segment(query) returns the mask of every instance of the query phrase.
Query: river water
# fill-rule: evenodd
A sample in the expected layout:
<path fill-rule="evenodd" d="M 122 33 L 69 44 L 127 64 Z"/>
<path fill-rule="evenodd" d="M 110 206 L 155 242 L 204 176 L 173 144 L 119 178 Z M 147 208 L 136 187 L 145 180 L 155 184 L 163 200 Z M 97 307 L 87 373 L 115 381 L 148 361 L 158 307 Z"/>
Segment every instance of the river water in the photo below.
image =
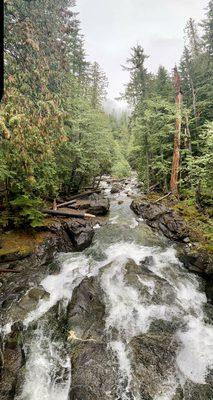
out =
<path fill-rule="evenodd" d="M 71 360 L 63 341 L 48 325 L 45 316 L 56 304 L 60 303 L 61 313 L 65 313 L 74 291 L 86 277 L 96 277 L 103 293 L 105 334 L 108 348 L 114 355 L 116 370 L 116 390 L 109 388 L 102 398 L 112 400 L 152 400 L 201 399 L 206 400 L 211 398 L 211 389 L 203 390 L 210 385 L 210 370 L 213 366 L 213 327 L 208 323 L 205 311 L 206 298 L 200 279 L 186 271 L 178 260 L 175 246 L 163 237 L 155 233 L 140 219 L 136 218 L 130 207 L 131 199 L 126 192 L 136 193 L 134 180 L 121 193 L 111 196 L 111 212 L 102 225 L 96 224 L 96 233 L 93 244 L 90 248 L 81 253 L 60 254 L 57 261 L 60 265 L 60 271 L 46 277 L 41 283 L 50 296 L 40 301 L 36 310 L 28 314 L 24 322 L 26 327 L 32 324 L 36 327 L 25 345 L 26 363 L 21 391 L 16 396 L 16 400 L 68 400 L 72 378 Z M 109 195 L 110 187 L 105 184 L 105 192 Z M 76 397 L 77 400 L 84 400 L 84 397 Z M 72 332 L 74 339 L 76 332 Z M 136 351 L 134 343 L 138 346 Z"/>

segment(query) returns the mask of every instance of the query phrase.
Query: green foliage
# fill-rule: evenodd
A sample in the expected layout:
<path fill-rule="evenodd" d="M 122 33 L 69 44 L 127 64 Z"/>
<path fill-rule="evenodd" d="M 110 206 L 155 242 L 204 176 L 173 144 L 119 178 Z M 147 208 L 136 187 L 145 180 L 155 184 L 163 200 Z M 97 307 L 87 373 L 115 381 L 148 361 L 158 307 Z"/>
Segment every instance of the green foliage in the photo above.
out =
<path fill-rule="evenodd" d="M 5 95 L 0 107 L 0 200 L 4 224 L 8 220 L 16 225 L 24 223 L 33 226 L 38 226 L 42 220 L 42 215 L 39 210 L 41 201 L 78 190 L 93 182 L 96 177 L 106 173 L 112 173 L 120 179 L 130 174 L 130 166 L 137 170 L 147 189 L 156 184 L 160 190 L 168 191 L 171 172 L 176 111 L 175 106 L 175 92 L 171 78 L 164 67 L 160 66 L 156 75 L 149 73 L 145 65 L 147 57 L 141 45 L 134 46 L 124 68 L 131 75 L 123 95 L 132 109 L 130 119 L 125 113 L 118 118 L 114 115 L 108 116 L 101 108 L 106 95 L 107 79 L 97 62 L 89 63 L 86 59 L 83 39 L 74 0 L 48 0 L 28 1 L 18 0 L 14 2 L 7 0 L 5 4 Z M 187 25 L 185 49 L 180 63 L 180 68 L 183 97 L 181 143 L 181 159 L 180 186 L 183 194 L 188 192 L 206 196 L 211 190 L 211 178 L 209 172 L 212 167 L 212 53 L 212 0 L 210 0 L 205 19 L 202 22 L 203 34 L 199 36 L 196 24 L 191 18 Z M 10 214 L 11 205 L 14 211 L 13 220 Z"/>
<path fill-rule="evenodd" d="M 213 4 L 211 0 L 208 6 L 206 17 L 202 22 L 202 36 L 199 35 L 198 27 L 193 19 L 188 20 L 185 31 L 185 46 L 179 66 L 183 99 L 182 109 L 178 113 L 175 104 L 175 89 L 172 79 L 164 67 L 160 66 L 156 75 L 149 73 L 146 68 L 146 57 L 143 48 L 139 45 L 133 48 L 125 70 L 129 71 L 130 77 L 129 82 L 126 86 L 124 97 L 132 107 L 132 114 L 129 121 L 129 146 L 128 159 L 132 167 L 138 171 L 139 176 L 147 190 L 153 187 L 168 193 L 172 170 L 173 150 L 177 116 L 181 121 L 179 188 L 181 197 L 190 196 L 191 201 L 204 204 L 203 198 L 205 197 L 205 204 L 210 204 L 211 192 L 213 177 L 211 171 L 213 171 L 212 158 L 212 142 L 213 138 L 212 125 L 212 99 L 213 95 L 212 66 L 213 8 Z"/>
<path fill-rule="evenodd" d="M 113 137 L 109 117 L 102 111 L 102 103 L 105 97 L 107 83 L 106 76 L 96 62 L 91 64 L 85 59 L 84 40 L 81 33 L 80 23 L 74 8 L 75 0 L 49 0 L 27 1 L 19 0 L 15 2 L 7 1 L 5 5 L 5 95 L 0 107 L 0 181 L 2 192 L 0 200 L 3 208 L 9 208 L 9 201 L 15 213 L 14 219 L 8 217 L 8 221 L 15 221 L 16 225 L 24 223 L 34 226 L 40 223 L 41 215 L 37 210 L 40 204 L 37 198 L 45 199 L 54 198 L 59 194 L 77 190 L 85 185 L 92 183 L 95 177 L 111 170 L 113 154 L 112 145 Z"/>
<path fill-rule="evenodd" d="M 114 162 L 112 168 L 112 173 L 116 178 L 121 179 L 129 176 L 131 172 L 131 169 L 129 164 L 124 155 L 118 142 L 116 140 L 114 143 L 113 149 L 114 147 Z"/>
<path fill-rule="evenodd" d="M 211 192 L 212 188 L 213 176 L 213 160 L 212 156 L 213 152 L 213 122 L 205 124 L 199 138 L 200 146 L 202 150 L 200 155 L 194 157 L 191 155 L 188 156 L 188 178 L 191 184 L 195 189 L 199 184 L 199 190 L 203 192 Z"/>
<path fill-rule="evenodd" d="M 40 199 L 32 199 L 28 196 L 27 195 L 23 195 L 18 197 L 14 200 L 10 202 L 11 205 L 14 210 L 18 210 L 18 217 L 15 218 L 15 225 L 29 225 L 34 228 L 37 227 L 42 226 L 44 216 L 43 215 L 38 209 L 41 205 L 42 203 Z"/>

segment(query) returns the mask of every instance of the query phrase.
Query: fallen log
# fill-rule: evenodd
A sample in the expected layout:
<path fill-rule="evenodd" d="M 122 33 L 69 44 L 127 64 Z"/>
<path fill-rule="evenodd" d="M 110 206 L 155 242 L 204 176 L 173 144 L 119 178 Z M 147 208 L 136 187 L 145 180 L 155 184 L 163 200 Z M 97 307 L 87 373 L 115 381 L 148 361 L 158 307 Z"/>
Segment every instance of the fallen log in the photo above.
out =
<path fill-rule="evenodd" d="M 64 203 L 58 204 L 57 207 L 58 208 L 64 207 L 73 203 L 71 202 L 76 199 L 89 196 L 93 194 L 94 193 L 101 193 L 101 190 L 99 189 L 93 189 L 95 190 L 90 190 L 71 196 L 69 201 Z"/>
<path fill-rule="evenodd" d="M 162 197 L 161 197 L 155 201 L 154 200 L 154 204 L 155 204 L 164 199 L 168 197 L 173 193 L 171 192 L 169 192 L 169 193 L 165 195 Z"/>
<path fill-rule="evenodd" d="M 42 212 L 46 214 L 58 216 L 64 217 L 77 218 L 81 219 L 88 218 L 95 218 L 95 215 L 86 213 L 75 213 L 63 211 L 59 211 L 53 210 L 43 209 Z"/>
<path fill-rule="evenodd" d="M 20 273 L 21 271 L 9 269 L 0 269 L 0 273 Z"/>
<path fill-rule="evenodd" d="M 57 208 L 62 208 L 73 204 L 76 203 L 76 200 L 69 200 L 69 201 L 59 204 L 57 204 Z"/>

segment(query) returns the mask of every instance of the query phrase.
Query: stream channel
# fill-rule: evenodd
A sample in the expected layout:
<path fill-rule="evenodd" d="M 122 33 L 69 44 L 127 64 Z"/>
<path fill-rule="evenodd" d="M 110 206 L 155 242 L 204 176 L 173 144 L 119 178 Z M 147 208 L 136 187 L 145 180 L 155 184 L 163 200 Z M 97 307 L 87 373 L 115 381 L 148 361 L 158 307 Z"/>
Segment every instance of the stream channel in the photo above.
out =
<path fill-rule="evenodd" d="M 38 304 L 36 309 L 27 314 L 24 321 L 23 348 L 26 362 L 20 370 L 14 400 L 183 400 L 213 400 L 212 375 L 211 371 L 213 360 L 213 330 L 202 279 L 188 272 L 178 260 L 176 245 L 149 228 L 142 219 L 138 218 L 130 209 L 131 199 L 126 193 L 137 194 L 136 183 L 133 178 L 125 189 L 114 195 L 110 194 L 110 184 L 102 183 L 106 194 L 111 199 L 111 209 L 109 214 L 100 225 L 95 226 L 96 233 L 92 245 L 81 253 L 58 254 L 56 262 L 57 270 L 44 278 L 41 283 L 47 294 Z"/>

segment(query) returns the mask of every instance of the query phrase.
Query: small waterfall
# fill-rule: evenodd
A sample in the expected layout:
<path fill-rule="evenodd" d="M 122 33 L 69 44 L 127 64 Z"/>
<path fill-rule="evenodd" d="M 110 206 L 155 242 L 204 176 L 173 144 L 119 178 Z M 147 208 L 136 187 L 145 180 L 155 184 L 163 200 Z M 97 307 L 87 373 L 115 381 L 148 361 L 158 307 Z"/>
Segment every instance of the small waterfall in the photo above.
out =
<path fill-rule="evenodd" d="M 26 328 L 33 322 L 38 321 L 37 327 L 29 343 L 25 347 L 27 357 L 25 378 L 22 393 L 17 396 L 15 400 L 67 400 L 70 389 L 71 377 L 71 364 L 69 356 L 66 354 L 66 350 L 63 341 L 54 338 L 54 333 L 48 325 L 48 321 L 45 320 L 45 316 L 52 307 L 61 301 L 62 309 L 66 309 L 68 303 L 72 296 L 73 290 L 81 282 L 84 277 L 89 275 L 89 260 L 84 256 L 80 254 L 73 254 L 70 256 L 65 256 L 66 260 L 62 263 L 61 270 L 59 274 L 48 276 L 40 283 L 49 294 L 49 298 L 40 300 L 37 309 L 29 314 L 24 322 Z"/>
<path fill-rule="evenodd" d="M 71 365 L 70 360 L 65 351 L 63 343 L 58 341 L 58 342 L 54 340 L 54 335 L 51 335 L 51 332 L 47 330 L 44 323 L 39 323 L 30 343 L 26 347 L 26 351 L 28 355 L 26 366 L 25 380 L 22 393 L 16 397 L 16 400 L 51 400 L 55 399 L 60 400 L 67 400 L 70 389 L 71 377 Z"/>
<path fill-rule="evenodd" d="M 131 362 L 131 352 L 128 345 L 132 338 L 147 332 L 152 322 L 156 320 L 172 321 L 176 319 L 180 320 L 180 325 L 184 325 L 184 329 L 179 329 L 175 336 L 181 344 L 177 355 L 176 364 L 172 375 L 168 370 L 168 379 L 163 384 L 163 394 L 155 397 L 155 400 L 172 400 L 176 388 L 181 381 L 182 386 L 187 378 L 196 383 L 205 384 L 205 378 L 209 369 L 213 367 L 213 327 L 204 323 L 203 306 L 206 302 L 206 295 L 199 291 L 199 284 L 196 277 L 185 272 L 176 256 L 176 252 L 172 247 L 163 251 L 158 248 L 154 248 L 139 246 L 132 243 L 117 243 L 106 250 L 110 267 L 104 269 L 101 276 L 101 283 L 105 294 L 107 311 L 106 324 L 107 330 L 113 337 L 112 330 L 117 338 L 111 340 L 111 347 L 117 356 L 121 377 L 120 382 L 123 392 L 121 400 L 131 399 L 140 400 L 141 398 L 137 393 L 132 377 Z M 125 280 L 125 267 L 130 259 L 139 265 L 147 256 L 152 257 L 152 262 L 149 267 L 156 277 L 162 278 L 162 289 L 160 304 L 155 304 L 153 298 L 155 287 L 155 280 L 151 275 L 150 278 L 138 276 L 139 283 L 147 288 L 150 296 L 145 292 L 141 293 Z M 166 301 L 167 284 L 172 292 L 172 299 Z"/>

